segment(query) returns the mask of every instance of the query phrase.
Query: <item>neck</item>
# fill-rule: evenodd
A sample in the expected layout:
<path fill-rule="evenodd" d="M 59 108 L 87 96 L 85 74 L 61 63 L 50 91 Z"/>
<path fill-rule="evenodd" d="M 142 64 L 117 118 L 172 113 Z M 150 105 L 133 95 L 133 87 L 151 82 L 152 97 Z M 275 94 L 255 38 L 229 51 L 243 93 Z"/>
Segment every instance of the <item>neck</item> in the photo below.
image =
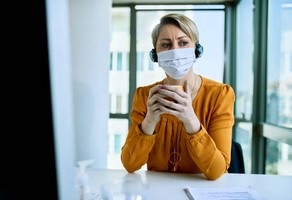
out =
<path fill-rule="evenodd" d="M 170 77 L 167 74 L 166 77 L 163 81 L 163 84 L 168 85 L 181 85 L 183 86 L 185 82 L 185 81 L 189 81 L 188 82 L 191 88 L 192 89 L 195 84 L 195 80 L 197 75 L 191 70 L 189 70 L 189 72 L 181 79 L 174 79 Z"/>
<path fill-rule="evenodd" d="M 193 87 L 191 89 L 191 94 L 193 100 L 196 96 L 199 90 L 201 84 L 201 80 L 199 76 L 199 75 L 194 74 L 193 85 Z"/>
<path fill-rule="evenodd" d="M 182 79 L 178 79 L 178 80 L 172 78 L 167 75 L 167 77 L 163 80 L 163 84 L 168 85 L 180 85 L 184 86 L 185 81 L 188 81 L 189 86 L 191 91 L 192 91 L 196 90 L 198 82 L 199 77 L 191 70 L 190 70 L 188 74 L 185 75 Z"/>

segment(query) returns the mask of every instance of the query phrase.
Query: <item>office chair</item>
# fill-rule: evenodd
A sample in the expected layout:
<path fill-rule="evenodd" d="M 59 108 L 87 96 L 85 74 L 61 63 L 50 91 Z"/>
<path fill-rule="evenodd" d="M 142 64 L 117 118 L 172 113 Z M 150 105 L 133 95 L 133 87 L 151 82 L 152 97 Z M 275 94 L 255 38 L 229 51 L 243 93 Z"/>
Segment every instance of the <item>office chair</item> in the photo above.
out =
<path fill-rule="evenodd" d="M 228 173 L 245 173 L 244 159 L 241 144 L 235 141 L 232 141 L 231 154 L 231 159 L 230 166 L 228 170 Z"/>

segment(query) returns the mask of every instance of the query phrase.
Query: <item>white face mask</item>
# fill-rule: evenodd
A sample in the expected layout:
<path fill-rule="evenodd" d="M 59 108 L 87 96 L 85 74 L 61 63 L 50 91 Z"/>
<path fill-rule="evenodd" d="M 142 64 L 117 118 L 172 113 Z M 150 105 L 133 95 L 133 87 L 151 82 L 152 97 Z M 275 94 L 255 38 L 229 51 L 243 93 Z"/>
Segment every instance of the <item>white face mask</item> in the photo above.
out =
<path fill-rule="evenodd" d="M 164 70 L 167 75 L 174 79 L 180 79 L 184 77 L 188 72 L 191 67 L 192 67 L 196 60 L 194 49 L 195 48 L 181 48 L 177 49 L 174 49 L 161 52 L 157 53 L 159 66 Z"/>

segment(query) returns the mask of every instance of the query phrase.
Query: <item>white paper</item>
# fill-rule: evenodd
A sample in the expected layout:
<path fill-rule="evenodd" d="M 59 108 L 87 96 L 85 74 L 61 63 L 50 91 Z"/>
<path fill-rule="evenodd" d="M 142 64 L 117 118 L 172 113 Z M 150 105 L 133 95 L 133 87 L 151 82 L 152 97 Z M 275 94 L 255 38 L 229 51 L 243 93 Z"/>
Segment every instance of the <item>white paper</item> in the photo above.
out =
<path fill-rule="evenodd" d="M 219 187 L 209 188 L 200 188 L 190 187 L 188 186 L 184 189 L 186 193 L 190 200 L 262 200 L 262 199 L 259 195 L 253 188 L 249 186 L 245 187 L 223 187 L 217 188 Z"/>

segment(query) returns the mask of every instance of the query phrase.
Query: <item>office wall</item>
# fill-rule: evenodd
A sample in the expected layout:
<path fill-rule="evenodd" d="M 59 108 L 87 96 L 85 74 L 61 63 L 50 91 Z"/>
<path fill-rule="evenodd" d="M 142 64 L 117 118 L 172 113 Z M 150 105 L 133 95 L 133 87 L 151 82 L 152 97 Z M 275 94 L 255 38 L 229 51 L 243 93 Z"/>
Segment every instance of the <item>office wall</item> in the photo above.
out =
<path fill-rule="evenodd" d="M 107 161 L 107 147 L 108 133 L 109 97 L 108 87 L 109 61 L 110 26 L 111 12 L 111 1 L 105 0 L 89 0 L 85 1 L 79 0 L 72 0 L 70 3 L 70 17 L 71 37 L 73 86 L 74 102 L 76 145 L 76 160 L 95 159 L 93 167 L 105 168 Z"/>
<path fill-rule="evenodd" d="M 71 0 L 47 0 L 48 35 L 49 43 L 50 66 L 53 108 L 54 131 L 55 139 L 56 163 L 58 179 L 58 183 L 59 199 L 64 200 L 70 199 L 71 200 L 77 199 L 75 169 L 79 160 L 94 159 L 93 167 L 97 167 L 101 168 L 106 167 L 106 164 L 107 140 L 108 100 L 108 81 L 109 59 L 109 46 L 111 1 L 105 0 L 93 1 Z"/>
<path fill-rule="evenodd" d="M 75 184 L 75 171 L 74 167 L 75 163 L 74 124 L 74 119 L 72 95 L 72 70 L 70 45 L 69 10 L 69 2 L 66 0 L 58 1 L 50 1 L 46 1 L 47 5 L 48 47 L 49 51 L 50 69 L 51 87 L 53 114 L 55 149 L 55 154 L 58 185 L 58 195 L 59 199 L 76 199 L 77 196 L 74 190 Z"/>

